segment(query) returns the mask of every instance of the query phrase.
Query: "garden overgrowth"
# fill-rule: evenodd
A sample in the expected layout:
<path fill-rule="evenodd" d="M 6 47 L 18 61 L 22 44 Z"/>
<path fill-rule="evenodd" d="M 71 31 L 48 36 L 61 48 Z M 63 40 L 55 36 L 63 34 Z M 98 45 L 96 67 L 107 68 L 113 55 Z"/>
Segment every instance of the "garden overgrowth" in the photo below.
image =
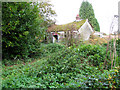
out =
<path fill-rule="evenodd" d="M 26 63 L 25 65 L 21 64 L 11 67 L 3 65 L 3 69 L 2 80 L 3 80 L 2 87 L 5 88 L 120 88 L 120 66 L 116 66 L 115 68 L 111 70 L 109 69 L 107 70 L 103 69 L 103 64 L 105 56 L 105 53 L 106 49 L 104 49 L 104 47 L 97 45 L 83 45 L 76 47 L 73 46 L 68 48 L 60 45 L 50 44 L 46 46 L 42 46 L 45 48 L 43 50 L 39 50 L 44 54 L 41 57 L 41 59 L 36 61 L 37 62 L 30 63 L 32 64 Z"/>

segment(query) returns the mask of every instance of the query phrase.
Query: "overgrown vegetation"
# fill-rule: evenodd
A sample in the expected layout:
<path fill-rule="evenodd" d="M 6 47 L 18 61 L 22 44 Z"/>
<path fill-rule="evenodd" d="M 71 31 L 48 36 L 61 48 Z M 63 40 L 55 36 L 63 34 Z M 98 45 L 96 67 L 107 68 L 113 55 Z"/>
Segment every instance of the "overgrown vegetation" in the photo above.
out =
<path fill-rule="evenodd" d="M 55 15 L 55 13 L 51 8 L 51 4 L 50 4 L 47 2 L 42 2 L 38 4 L 36 1 L 36 3 L 24 2 L 2 2 L 2 38 L 2 52 L 3 60 L 5 59 L 9 59 L 13 60 L 17 58 L 24 58 L 30 57 L 36 53 L 37 53 L 37 48 L 39 48 L 40 40 L 44 40 L 44 39 L 46 35 L 46 30 L 48 26 L 49 25 L 54 22 L 49 18 L 48 17 Z"/>
<path fill-rule="evenodd" d="M 111 62 L 111 57 L 110 53 L 114 51 L 109 49 L 106 53 L 107 45 L 106 40 L 93 36 L 91 36 L 89 43 L 78 41 L 79 42 L 74 41 L 72 33 L 71 34 L 67 34 L 66 39 L 64 42 L 66 44 L 64 45 L 53 43 L 46 44 L 42 43 L 46 35 L 45 31 L 48 26 L 54 22 L 49 19 L 49 15 L 54 14 L 55 14 L 54 11 L 51 11 L 51 5 L 45 2 L 41 2 L 39 5 L 41 13 L 42 14 L 39 13 L 38 4 L 34 3 L 19 2 L 4 2 L 2 6 L 3 10 L 3 17 L 3 24 L 2 22 L 3 28 L 3 41 L 2 39 L 3 45 L 3 54 L 2 77 L 2 88 L 4 89 L 15 88 L 120 88 L 120 62 L 119 54 L 120 46 L 119 44 L 120 40 L 116 40 L 116 49 L 117 53 L 116 58 L 116 63 L 112 69 L 111 68 L 112 63 Z M 110 41 L 109 46 L 113 47 L 113 41 Z M 69 28 L 73 29 L 74 27 L 68 25 Z M 107 61 L 106 65 L 104 65 L 105 60 Z M 15 63 L 15 59 L 17 60 Z M 1 72 L 1 67 L 0 70 Z"/>
<path fill-rule="evenodd" d="M 77 30 L 84 24 L 86 20 L 82 20 L 78 22 L 74 22 L 62 25 L 54 25 L 48 28 L 48 32 L 55 31 L 55 32 L 60 31 L 67 31 L 71 30 L 71 26 L 72 27 L 76 30 Z"/>
<path fill-rule="evenodd" d="M 37 41 L 36 37 L 40 36 L 41 32 L 44 31 L 44 28 L 40 28 L 39 25 L 39 23 L 43 21 L 38 18 L 39 16 L 39 11 L 37 5 L 30 5 L 33 3 L 21 2 L 20 3 L 14 2 L 3 2 L 2 9 L 2 19 L 3 19 L 2 23 L 3 27 L 2 25 L 3 38 L 2 43 L 3 55 L 3 59 L 14 59 L 16 57 L 20 57 L 24 58 L 30 55 L 30 51 L 32 54 L 35 50 L 36 44 L 37 46 Z"/>
<path fill-rule="evenodd" d="M 3 72 L 2 76 L 3 84 L 3 88 L 74 88 L 78 87 L 83 88 L 119 88 L 120 86 L 119 87 L 120 79 L 119 81 L 120 71 L 120 67 L 118 66 L 112 70 L 104 70 L 103 67 L 104 67 L 103 64 L 105 56 L 105 51 L 106 51 L 104 47 L 97 45 L 83 45 L 76 47 L 72 46 L 67 48 L 67 47 L 56 44 L 49 44 L 45 46 L 43 44 L 43 48 L 44 47 L 42 52 L 44 53 L 45 57 L 43 57 L 39 60 L 30 64 L 30 63 L 21 64 L 14 66 L 10 66 L 12 67 L 7 66 L 7 67 L 3 65 Z"/>
<path fill-rule="evenodd" d="M 108 51 L 110 54 L 110 60 L 114 60 L 113 61 L 114 66 L 115 64 L 120 65 L 120 39 L 116 40 L 116 42 L 113 38 L 112 40 L 110 40 L 108 48 L 109 50 Z M 114 47 L 114 40 L 116 44 L 115 45 Z"/>
<path fill-rule="evenodd" d="M 98 37 L 100 36 L 92 35 L 91 35 L 89 39 L 90 40 L 84 41 L 85 44 L 89 44 L 96 45 L 97 44 L 98 45 L 107 44 L 108 42 L 108 40 L 104 38 Z"/>

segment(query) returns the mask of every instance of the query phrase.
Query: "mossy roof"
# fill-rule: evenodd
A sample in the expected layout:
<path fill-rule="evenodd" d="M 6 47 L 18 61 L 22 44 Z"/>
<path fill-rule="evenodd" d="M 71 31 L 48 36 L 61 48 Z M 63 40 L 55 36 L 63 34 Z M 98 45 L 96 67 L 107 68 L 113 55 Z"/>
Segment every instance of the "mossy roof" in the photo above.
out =
<path fill-rule="evenodd" d="M 62 25 L 53 25 L 48 28 L 48 32 L 52 32 L 53 30 L 53 32 L 62 31 L 73 30 L 77 30 L 84 24 L 86 20 L 82 20 L 78 22 L 74 22 L 76 21 L 66 24 Z"/>

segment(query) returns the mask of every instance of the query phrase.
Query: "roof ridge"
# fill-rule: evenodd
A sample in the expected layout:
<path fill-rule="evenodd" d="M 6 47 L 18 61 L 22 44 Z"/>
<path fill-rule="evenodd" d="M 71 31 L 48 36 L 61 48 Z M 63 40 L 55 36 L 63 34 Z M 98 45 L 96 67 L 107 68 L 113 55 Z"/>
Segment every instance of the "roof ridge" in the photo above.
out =
<path fill-rule="evenodd" d="M 56 25 L 56 24 L 51 26 L 51 27 L 48 28 L 48 30 L 49 32 L 54 31 L 63 31 L 70 30 L 73 24 L 75 26 L 72 28 L 76 28 L 78 30 L 86 21 L 86 19 L 83 19 L 83 20 L 76 22 L 75 21 L 73 22 L 61 25 Z"/>

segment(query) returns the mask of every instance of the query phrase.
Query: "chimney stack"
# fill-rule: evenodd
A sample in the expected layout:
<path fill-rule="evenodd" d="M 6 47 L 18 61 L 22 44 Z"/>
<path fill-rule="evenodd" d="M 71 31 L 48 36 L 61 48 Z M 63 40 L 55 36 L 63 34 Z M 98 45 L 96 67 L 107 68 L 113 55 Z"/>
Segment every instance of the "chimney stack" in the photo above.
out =
<path fill-rule="evenodd" d="M 76 20 L 76 21 L 80 21 L 79 13 L 78 15 L 77 13 Z"/>

